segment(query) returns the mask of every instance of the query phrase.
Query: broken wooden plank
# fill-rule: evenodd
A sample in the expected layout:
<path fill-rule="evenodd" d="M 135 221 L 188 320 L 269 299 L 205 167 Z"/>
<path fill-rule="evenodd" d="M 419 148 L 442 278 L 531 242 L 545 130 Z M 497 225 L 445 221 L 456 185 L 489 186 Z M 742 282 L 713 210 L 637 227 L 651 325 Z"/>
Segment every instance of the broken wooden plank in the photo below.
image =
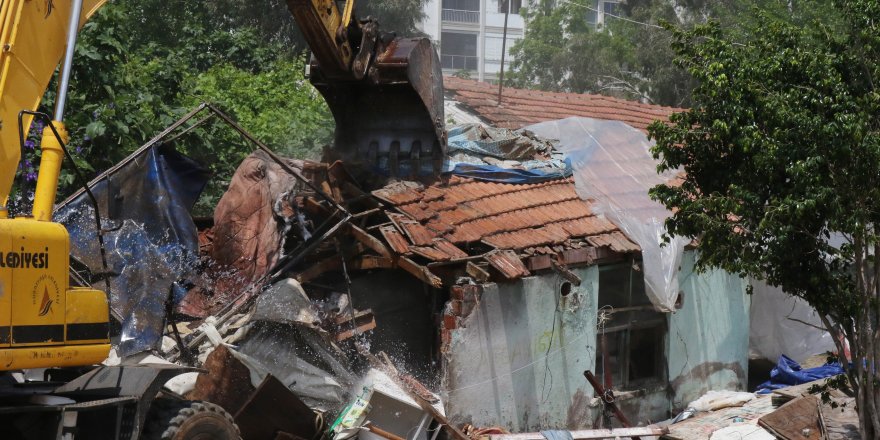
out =
<path fill-rule="evenodd" d="M 369 255 L 363 255 L 351 261 L 350 268 L 354 270 L 390 269 L 396 267 L 392 259 L 379 256 Z"/>
<path fill-rule="evenodd" d="M 376 328 L 376 322 L 372 310 L 369 309 L 356 312 L 353 317 L 344 313 L 337 316 L 335 320 L 336 330 L 334 334 L 334 338 L 336 342 L 341 342 L 354 336 L 359 335 Z"/>
<path fill-rule="evenodd" d="M 433 287 L 438 288 L 442 288 L 442 280 L 431 272 L 428 268 L 420 265 L 406 257 L 402 256 L 397 261 L 398 266 Z"/>
<path fill-rule="evenodd" d="M 383 256 L 390 258 L 391 256 L 391 252 L 381 241 L 374 237 L 364 230 L 352 224 L 349 224 L 350 229 L 354 238 L 361 243 Z"/>
<path fill-rule="evenodd" d="M 447 419 L 443 414 L 421 395 L 421 390 L 413 389 L 412 383 L 401 379 L 401 374 L 385 352 L 380 352 L 384 362 L 378 357 L 366 351 L 360 351 L 367 358 L 373 367 L 377 368 L 383 371 L 403 389 L 423 410 L 427 412 L 439 423 L 441 428 L 447 432 L 454 440 L 472 440 Z M 420 384 L 420 388 L 427 390 L 424 386 Z M 416 381 L 413 377 L 411 380 Z"/>
<path fill-rule="evenodd" d="M 604 388 L 591 371 L 588 370 L 583 373 L 586 378 L 597 394 L 605 407 L 611 410 L 614 415 L 623 426 L 628 428 L 633 426 L 627 418 L 615 403 L 613 394 L 610 389 Z M 634 440 L 638 440 L 641 438 L 636 434 L 627 435 Z M 606 360 L 609 357 L 605 356 Z"/>
<path fill-rule="evenodd" d="M 789 402 L 770 414 L 763 416 L 758 420 L 758 424 L 779 438 L 790 440 L 819 440 L 823 437 L 819 417 L 819 404 L 816 396 L 810 395 L 800 397 Z"/>
<path fill-rule="evenodd" d="M 490 278 L 489 272 L 479 265 L 472 262 L 473 261 L 468 261 L 466 267 L 466 272 L 478 283 L 483 283 L 487 282 Z"/>
<path fill-rule="evenodd" d="M 640 427 L 605 429 L 577 430 L 569 431 L 574 440 L 611 439 L 633 438 L 641 436 L 660 436 L 665 434 L 668 430 L 664 427 L 650 426 L 645 427 Z M 490 440 L 547 440 L 540 432 L 535 433 L 503 434 L 494 434 L 488 436 Z"/>
<path fill-rule="evenodd" d="M 307 269 L 297 274 L 294 278 L 301 283 L 305 283 L 318 277 L 327 272 L 341 269 L 341 259 L 337 256 L 333 256 L 324 259 L 312 265 Z"/>
<path fill-rule="evenodd" d="M 563 278 L 567 281 L 576 286 L 580 286 L 581 280 L 579 276 L 570 270 L 567 266 L 556 261 L 551 261 L 551 266 L 555 272 L 557 272 Z"/>

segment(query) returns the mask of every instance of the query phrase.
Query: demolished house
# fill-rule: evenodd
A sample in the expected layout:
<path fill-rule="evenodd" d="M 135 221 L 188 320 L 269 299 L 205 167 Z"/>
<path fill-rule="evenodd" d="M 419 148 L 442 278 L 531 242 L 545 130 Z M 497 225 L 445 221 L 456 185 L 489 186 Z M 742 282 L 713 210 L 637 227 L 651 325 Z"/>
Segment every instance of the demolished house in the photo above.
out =
<path fill-rule="evenodd" d="M 668 117 L 675 109 L 588 95 L 555 94 L 507 89 L 499 106 L 495 87 L 452 77 L 447 80 L 448 107 L 493 125 L 471 124 L 449 127 L 448 155 L 442 164 L 425 167 L 416 155 L 373 164 L 376 181 L 359 180 L 349 165 L 280 158 L 251 137 L 258 150 L 242 162 L 210 218 L 192 219 L 191 210 L 207 177 L 201 165 L 176 152 L 166 140 L 177 129 L 188 131 L 190 115 L 91 183 L 106 224 L 107 269 L 94 257 L 95 227 L 82 193 L 64 202 L 59 215 L 71 230 L 74 256 L 83 255 L 83 283 L 100 283 L 107 272 L 114 313 L 122 326 L 118 355 L 141 359 L 145 349 L 168 361 L 204 366 L 209 372 L 175 391 L 188 396 L 217 402 L 235 416 L 244 433 L 261 427 L 252 414 L 266 409 L 266 397 L 292 392 L 300 411 L 314 410 L 339 439 L 354 433 L 427 439 L 443 429 L 459 440 L 468 432 L 526 432 L 620 427 L 621 417 L 610 415 L 604 390 L 614 390 L 615 403 L 634 426 L 666 420 L 710 390 L 744 390 L 747 386 L 750 302 L 744 280 L 721 271 L 696 273 L 694 247 L 678 240 L 661 247 L 663 209 L 647 197 L 647 187 L 675 180 L 675 175 L 657 175 L 644 130 L 651 121 Z M 139 199 L 163 200 L 157 212 L 139 212 L 136 208 Z M 382 421 L 378 408 L 397 408 L 406 419 Z M 371 401 L 375 431 L 361 425 Z M 427 168 L 444 170 L 439 176 L 418 172 Z M 136 251 L 146 243 L 152 254 Z"/>

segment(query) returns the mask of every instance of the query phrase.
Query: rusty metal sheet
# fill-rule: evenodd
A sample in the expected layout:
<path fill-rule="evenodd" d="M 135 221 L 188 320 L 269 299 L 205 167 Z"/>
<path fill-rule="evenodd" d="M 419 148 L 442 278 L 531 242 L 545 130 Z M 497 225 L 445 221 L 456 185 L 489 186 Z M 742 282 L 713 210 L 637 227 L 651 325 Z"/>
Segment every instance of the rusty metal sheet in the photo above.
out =
<path fill-rule="evenodd" d="M 316 416 L 313 411 L 275 377 L 270 374 L 263 381 L 241 409 L 235 415 L 234 419 L 241 431 L 242 439 L 273 439 L 280 433 L 284 433 L 307 439 L 314 438 L 317 432 Z"/>
<path fill-rule="evenodd" d="M 491 253 L 484 258 L 496 269 L 509 279 L 515 279 L 530 275 L 530 273 L 518 256 L 513 252 L 508 250 L 504 250 Z"/>

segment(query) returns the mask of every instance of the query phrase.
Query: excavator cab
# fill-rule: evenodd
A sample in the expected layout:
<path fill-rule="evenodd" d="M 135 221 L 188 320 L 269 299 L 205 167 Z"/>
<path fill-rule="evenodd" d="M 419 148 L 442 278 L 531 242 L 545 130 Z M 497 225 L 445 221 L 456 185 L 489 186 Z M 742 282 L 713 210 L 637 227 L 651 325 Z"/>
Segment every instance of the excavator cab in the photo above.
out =
<path fill-rule="evenodd" d="M 310 80 L 325 98 L 336 122 L 334 145 L 325 153 L 324 161 L 343 160 L 359 174 L 407 178 L 430 178 L 440 173 L 446 148 L 446 136 L 444 127 L 442 75 L 438 56 L 429 38 L 401 38 L 392 33 L 380 31 L 378 22 L 371 18 L 356 20 L 351 17 L 355 0 L 348 0 L 341 12 L 333 0 L 288 0 L 288 5 L 311 47 L 313 55 L 309 71 Z"/>

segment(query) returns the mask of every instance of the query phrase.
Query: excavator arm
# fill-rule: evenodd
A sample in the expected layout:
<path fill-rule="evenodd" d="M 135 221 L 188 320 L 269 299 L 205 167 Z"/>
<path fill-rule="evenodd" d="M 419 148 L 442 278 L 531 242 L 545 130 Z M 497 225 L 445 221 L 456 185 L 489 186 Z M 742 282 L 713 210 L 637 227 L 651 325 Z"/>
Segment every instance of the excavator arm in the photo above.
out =
<path fill-rule="evenodd" d="M 439 60 L 435 48 L 428 38 L 403 38 L 382 31 L 374 18 L 356 19 L 352 16 L 355 0 L 346 0 L 343 12 L 338 9 L 334 0 L 286 0 L 311 49 L 313 57 L 310 68 L 310 80 L 323 95 L 336 121 L 334 145 L 325 157 L 325 161 L 342 159 L 366 181 L 379 179 L 378 184 L 386 177 L 431 178 L 440 172 L 446 145 L 442 77 Z"/>
<path fill-rule="evenodd" d="M 18 126 L 18 115 L 23 110 L 36 110 L 65 52 L 72 2 L 56 0 L 0 0 L 0 79 L 0 205 L 4 212 L 21 156 Z M 107 0 L 84 0 L 79 22 L 81 27 Z M 27 116 L 23 118 L 24 131 L 30 127 L 31 117 Z"/>

